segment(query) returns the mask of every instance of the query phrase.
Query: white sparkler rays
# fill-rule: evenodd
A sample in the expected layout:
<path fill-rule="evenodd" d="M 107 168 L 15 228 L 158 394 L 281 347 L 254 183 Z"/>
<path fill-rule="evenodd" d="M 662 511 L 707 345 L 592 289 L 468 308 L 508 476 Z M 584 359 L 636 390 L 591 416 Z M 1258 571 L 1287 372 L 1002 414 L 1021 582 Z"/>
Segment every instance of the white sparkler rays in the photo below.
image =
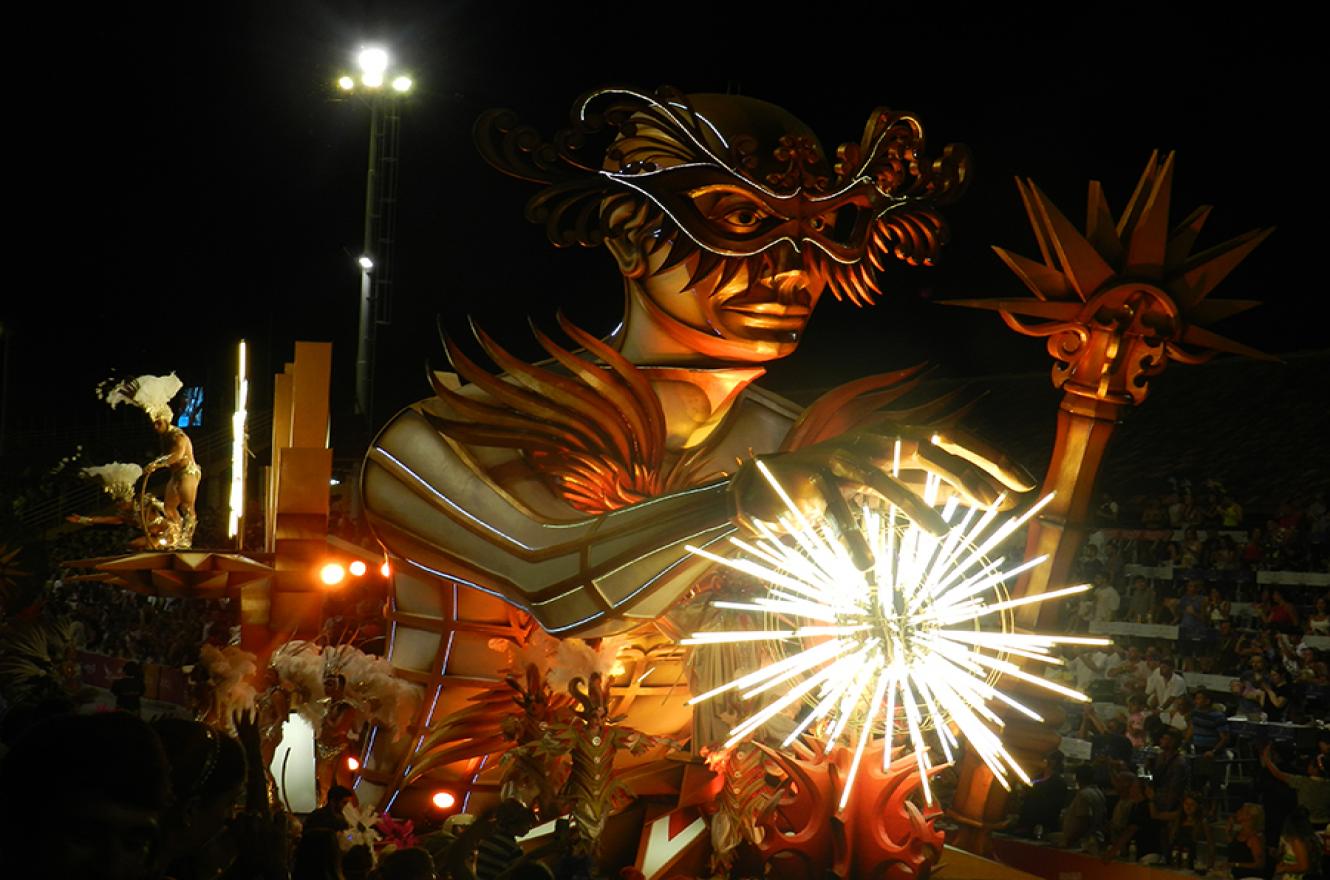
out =
<path fill-rule="evenodd" d="M 792 705 L 824 681 L 847 670 L 876 644 L 875 639 L 855 653 L 842 658 L 833 664 L 814 674 L 779 698 L 731 730 L 731 737 L 724 746 L 729 748 L 755 730 L 772 717 Z"/>
<path fill-rule="evenodd" d="M 809 651 L 795 654 L 704 693 L 695 696 L 687 701 L 687 705 L 694 705 L 730 690 L 743 689 L 763 680 L 769 676 L 779 674 L 792 667 L 811 668 L 853 645 L 837 640 L 832 640 L 824 643 Z"/>
<path fill-rule="evenodd" d="M 867 743 L 871 736 L 878 709 L 881 705 L 888 682 L 888 676 L 884 673 L 879 675 L 873 696 L 869 704 L 869 714 L 859 733 L 858 739 L 839 805 L 839 809 L 844 810 L 848 802 Z"/>
<path fill-rule="evenodd" d="M 849 557 L 839 526 L 828 521 L 811 522 L 760 460 L 757 466 L 788 510 L 775 524 L 755 522 L 755 539 L 730 539 L 736 556 L 728 557 L 690 547 L 691 552 L 762 581 L 765 594 L 713 601 L 716 608 L 764 615 L 758 628 L 697 632 L 682 642 L 702 649 L 723 643 L 770 642 L 779 659 L 689 700 L 691 706 L 730 692 L 758 707 L 731 729 L 726 748 L 754 734 L 772 718 L 802 702 L 808 707 L 781 744 L 785 748 L 812 731 L 826 753 L 843 744 L 852 753 L 839 804 L 846 809 L 863 757 L 874 739 L 880 739 L 886 770 L 899 733 L 912 751 L 926 802 L 934 801 L 928 776 L 935 766 L 929 749 L 936 747 L 949 763 L 964 739 L 1005 788 L 1012 778 L 1029 779 L 1002 743 L 1003 718 L 993 710 L 998 703 L 1036 721 L 1042 716 L 995 685 L 1003 675 L 1063 697 L 1084 701 L 1085 696 L 1023 669 L 1007 658 L 1053 665 L 1062 663 L 1051 651 L 1058 645 L 1103 645 L 1106 639 L 1012 632 L 1010 610 L 1083 592 L 1086 584 L 1010 599 L 1003 585 L 1045 561 L 1043 556 L 1004 569 L 1003 560 L 986 557 L 1053 499 L 1049 494 L 1019 516 L 999 520 L 1001 498 L 983 509 L 964 505 L 955 492 L 941 503 L 942 482 L 930 475 L 923 489 L 924 502 L 942 504 L 947 533 L 936 536 L 900 515 L 896 504 L 864 501 L 855 514 L 874 564 L 861 572 Z M 899 474 L 901 444 L 893 448 L 892 475 Z"/>
<path fill-rule="evenodd" d="M 983 605 L 982 614 L 965 615 L 960 619 L 973 619 L 1004 610 L 1045 601 L 1059 597 L 1081 593 L 1091 589 L 1092 584 L 1083 584 L 1044 593 L 1014 599 L 1010 599 L 990 605 Z M 941 613 L 933 616 L 935 620 L 944 625 L 956 622 L 955 615 L 948 608 Z M 1027 568 L 1032 566 L 1023 566 Z"/>

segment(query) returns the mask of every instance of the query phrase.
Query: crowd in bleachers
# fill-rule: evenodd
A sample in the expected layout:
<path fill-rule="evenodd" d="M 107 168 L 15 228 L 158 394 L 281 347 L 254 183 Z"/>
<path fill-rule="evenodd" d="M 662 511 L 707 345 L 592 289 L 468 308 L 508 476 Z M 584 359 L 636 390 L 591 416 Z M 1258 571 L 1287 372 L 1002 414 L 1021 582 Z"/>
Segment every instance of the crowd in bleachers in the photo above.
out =
<path fill-rule="evenodd" d="M 191 666 L 197 661 L 200 648 L 205 644 L 223 646 L 232 643 L 238 621 L 238 610 L 230 599 L 191 599 L 145 596 L 102 583 L 87 582 L 67 583 L 57 580 L 50 584 L 47 594 L 48 612 L 54 616 L 67 618 L 75 625 L 77 642 L 84 651 L 175 667 Z"/>
<path fill-rule="evenodd" d="M 1075 581 L 1094 585 L 1081 602 L 1064 603 L 1062 629 L 1107 635 L 1115 644 L 1067 650 L 1062 675 L 1093 701 L 1069 712 L 1062 747 L 1010 820 L 1012 832 L 1103 856 L 1239 877 L 1316 877 L 1325 843 L 1319 832 L 1330 822 L 1330 580 L 1327 544 L 1330 522 L 1323 494 L 1281 502 L 1269 516 L 1254 516 L 1213 480 L 1196 491 L 1182 484 L 1166 494 L 1139 500 L 1130 513 L 1110 498 L 1099 508 L 1100 527 L 1089 534 L 1073 573 Z"/>

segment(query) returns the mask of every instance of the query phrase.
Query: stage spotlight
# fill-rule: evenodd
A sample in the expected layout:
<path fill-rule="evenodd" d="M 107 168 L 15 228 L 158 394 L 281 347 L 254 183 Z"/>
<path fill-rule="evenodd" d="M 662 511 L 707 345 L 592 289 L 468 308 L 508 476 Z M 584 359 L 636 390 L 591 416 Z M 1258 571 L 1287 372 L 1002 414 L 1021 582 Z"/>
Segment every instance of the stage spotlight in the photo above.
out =
<path fill-rule="evenodd" d="M 320 579 L 326 586 L 337 586 L 346 578 L 346 570 L 340 563 L 330 562 L 321 567 L 319 574 Z"/>
<path fill-rule="evenodd" d="M 389 562 L 385 560 L 379 568 L 379 572 L 382 577 L 387 578 L 391 576 L 391 568 Z"/>
<path fill-rule="evenodd" d="M 403 75 L 395 77 L 391 83 L 392 88 L 399 93 L 406 93 L 412 88 L 413 82 L 411 78 Z"/>
<path fill-rule="evenodd" d="M 354 89 L 355 83 L 354 78 L 344 75 L 337 80 L 337 84 L 343 91 L 350 91 Z"/>
<path fill-rule="evenodd" d="M 347 769 L 352 772 L 358 771 L 361 765 L 358 759 L 353 756 L 348 756 L 345 762 Z"/>
<path fill-rule="evenodd" d="M 432 803 L 438 810 L 448 810 L 455 806 L 456 802 L 456 797 L 450 792 L 445 790 L 435 791 L 431 798 Z"/>
<path fill-rule="evenodd" d="M 374 267 L 374 261 L 368 256 L 363 255 L 358 258 L 357 262 L 363 270 L 368 271 L 372 270 Z"/>
<path fill-rule="evenodd" d="M 352 576 L 359 577 L 364 575 L 367 571 L 367 567 L 366 563 L 360 560 L 353 560 L 349 565 L 349 571 Z"/>

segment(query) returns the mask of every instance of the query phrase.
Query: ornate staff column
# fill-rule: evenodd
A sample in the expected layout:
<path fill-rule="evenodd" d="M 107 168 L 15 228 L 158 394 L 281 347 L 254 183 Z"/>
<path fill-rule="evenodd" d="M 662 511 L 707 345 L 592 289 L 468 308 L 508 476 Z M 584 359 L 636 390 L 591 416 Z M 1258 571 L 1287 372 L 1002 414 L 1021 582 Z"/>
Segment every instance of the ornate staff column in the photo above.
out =
<path fill-rule="evenodd" d="M 1023 575 L 1012 596 L 1036 595 L 1067 580 L 1084 535 L 1097 474 L 1112 433 L 1128 409 L 1145 401 L 1151 380 L 1171 362 L 1204 363 L 1220 351 L 1271 358 L 1201 327 L 1257 305 L 1254 300 L 1208 300 L 1208 293 L 1273 230 L 1255 230 L 1192 256 L 1191 250 L 1211 208 L 1203 205 L 1170 231 L 1168 220 L 1174 159 L 1172 152 L 1160 163 L 1153 153 L 1121 217 L 1114 221 L 1098 180 L 1089 184 L 1086 231 L 1079 232 L 1031 181 L 1016 181 L 1042 257 L 1042 263 L 995 247 L 995 252 L 1034 294 L 1035 299 L 960 300 L 949 304 L 996 310 L 1007 325 L 1022 335 L 1047 338 L 1054 386 L 1063 390 L 1053 452 L 1040 494 L 1057 493 L 1030 528 L 1026 557 L 1048 554 L 1050 561 Z M 966 829 L 958 844 L 979 853 L 989 850 L 988 831 L 1002 816 L 1006 793 L 995 790 L 977 762 L 968 756 L 961 768 L 962 784 L 951 811 Z M 1038 603 L 1025 606 L 1017 613 L 1017 625 L 1028 628 L 1053 626 L 1056 609 Z"/>

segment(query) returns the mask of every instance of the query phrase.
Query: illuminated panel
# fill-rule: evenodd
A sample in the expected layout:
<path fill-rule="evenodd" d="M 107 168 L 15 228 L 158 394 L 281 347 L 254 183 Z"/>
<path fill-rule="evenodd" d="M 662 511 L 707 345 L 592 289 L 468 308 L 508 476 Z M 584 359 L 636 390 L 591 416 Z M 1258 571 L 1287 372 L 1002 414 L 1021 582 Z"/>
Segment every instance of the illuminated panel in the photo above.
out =
<path fill-rule="evenodd" d="M 245 472 L 247 404 L 248 391 L 246 342 L 242 340 L 238 347 L 238 367 L 236 387 L 236 409 L 232 417 L 232 458 L 228 527 L 228 537 L 234 538 L 239 534 L 240 524 L 244 514 L 245 490 Z"/>

